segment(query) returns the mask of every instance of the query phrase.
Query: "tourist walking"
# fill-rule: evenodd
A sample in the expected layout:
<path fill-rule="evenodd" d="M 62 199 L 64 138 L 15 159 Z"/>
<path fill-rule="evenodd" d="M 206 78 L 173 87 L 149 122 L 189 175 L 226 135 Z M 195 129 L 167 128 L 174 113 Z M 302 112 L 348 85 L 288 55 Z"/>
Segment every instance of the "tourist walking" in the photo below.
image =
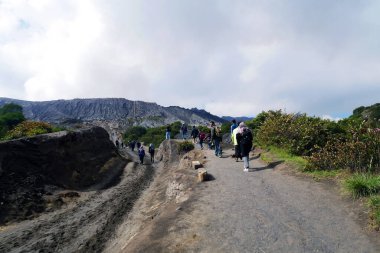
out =
<path fill-rule="evenodd" d="M 191 137 L 193 138 L 193 143 L 195 144 L 197 143 L 196 138 L 197 138 L 199 134 L 199 130 L 195 127 L 197 126 L 193 126 L 191 133 Z"/>
<path fill-rule="evenodd" d="M 166 140 L 170 140 L 171 136 L 171 129 L 170 125 L 167 125 L 166 130 Z"/>
<path fill-rule="evenodd" d="M 215 147 L 215 155 L 219 157 L 223 156 L 222 155 L 221 146 L 220 146 L 222 139 L 222 135 L 221 130 L 218 126 L 217 128 L 214 121 L 211 121 L 211 139 L 214 143 Z"/>
<path fill-rule="evenodd" d="M 238 162 L 238 159 L 242 160 L 241 152 L 240 147 L 240 139 L 242 138 L 237 138 L 237 135 L 239 131 L 239 127 L 236 127 L 233 131 L 231 135 L 232 142 L 234 146 L 234 148 L 235 154 L 234 154 L 236 162 Z"/>
<path fill-rule="evenodd" d="M 206 134 L 202 132 L 200 132 L 199 135 L 199 143 L 202 150 L 203 148 L 203 143 L 206 137 Z"/>
<path fill-rule="evenodd" d="M 244 172 L 248 172 L 249 170 L 249 152 L 251 151 L 252 147 L 252 142 L 253 138 L 251 130 L 246 126 L 244 122 L 241 122 L 239 125 L 239 131 L 237 135 L 237 137 L 240 141 L 241 156 L 242 156 L 244 164 Z"/>
<path fill-rule="evenodd" d="M 139 149 L 138 150 L 138 155 L 140 159 L 140 164 L 143 164 L 144 159 L 145 155 L 145 151 L 142 145 L 141 145 Z"/>
<path fill-rule="evenodd" d="M 148 152 L 150 153 L 151 159 L 151 163 L 154 163 L 154 157 L 155 149 L 153 144 L 151 143 L 150 143 Z"/>
<path fill-rule="evenodd" d="M 184 123 L 183 123 L 180 130 L 181 132 L 181 136 L 184 141 L 187 137 L 187 125 Z"/>

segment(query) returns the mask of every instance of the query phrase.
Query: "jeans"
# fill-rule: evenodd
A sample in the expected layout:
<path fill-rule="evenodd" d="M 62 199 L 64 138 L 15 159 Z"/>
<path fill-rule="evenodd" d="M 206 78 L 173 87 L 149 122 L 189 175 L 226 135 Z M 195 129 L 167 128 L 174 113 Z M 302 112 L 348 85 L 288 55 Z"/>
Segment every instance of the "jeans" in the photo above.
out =
<path fill-rule="evenodd" d="M 244 168 L 249 168 L 249 156 L 245 156 L 244 158 L 243 156 Z"/>
<path fill-rule="evenodd" d="M 220 144 L 220 140 L 218 139 L 214 139 L 215 149 L 215 155 L 220 156 L 222 155 Z"/>
<path fill-rule="evenodd" d="M 170 140 L 170 136 L 171 132 L 166 132 L 166 139 L 169 140 Z"/>

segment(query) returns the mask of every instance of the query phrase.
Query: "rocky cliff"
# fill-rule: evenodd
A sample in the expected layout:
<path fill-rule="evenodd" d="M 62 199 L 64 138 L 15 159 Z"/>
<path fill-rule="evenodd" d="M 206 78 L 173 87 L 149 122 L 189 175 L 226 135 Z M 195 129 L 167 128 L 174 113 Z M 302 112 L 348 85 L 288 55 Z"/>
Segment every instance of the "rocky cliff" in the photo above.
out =
<path fill-rule="evenodd" d="M 211 114 L 203 110 L 199 110 L 195 108 L 191 109 L 187 109 L 175 106 L 165 107 L 159 105 L 155 103 L 150 103 L 139 101 L 132 101 L 121 98 L 87 99 L 60 100 L 39 102 L 35 102 L 11 99 L 7 98 L 0 98 L 0 106 L 6 103 L 12 102 L 23 106 L 24 114 L 28 119 L 39 121 L 44 121 L 52 123 L 73 123 L 90 122 L 105 127 L 104 122 L 113 128 L 124 128 L 132 125 L 153 126 L 158 126 L 174 122 L 179 120 L 191 124 L 205 124 L 212 120 L 220 123 L 226 121 L 221 118 Z"/>
<path fill-rule="evenodd" d="M 120 156 L 105 130 L 99 127 L 72 131 L 66 131 L 3 142 L 0 142 L 0 224 L 10 220 L 22 219 L 43 211 L 48 205 L 45 196 L 52 195 L 54 191 L 67 189 L 74 190 L 82 189 L 99 184 L 106 178 L 113 177 L 121 173 L 127 161 Z"/>

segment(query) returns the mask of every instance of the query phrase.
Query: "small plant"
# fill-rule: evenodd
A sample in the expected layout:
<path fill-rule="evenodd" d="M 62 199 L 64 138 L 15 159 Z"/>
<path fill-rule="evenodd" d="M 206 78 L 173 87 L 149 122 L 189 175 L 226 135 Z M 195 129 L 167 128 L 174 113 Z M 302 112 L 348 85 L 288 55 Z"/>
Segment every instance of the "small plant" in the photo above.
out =
<path fill-rule="evenodd" d="M 188 152 L 194 149 L 194 144 L 188 141 L 184 141 L 180 143 L 178 147 L 178 152 L 180 153 L 184 152 Z"/>
<path fill-rule="evenodd" d="M 353 176 L 349 178 L 344 182 L 344 186 L 352 195 L 352 196 L 356 198 L 366 196 L 380 192 L 380 176 L 369 174 L 354 174 Z"/>

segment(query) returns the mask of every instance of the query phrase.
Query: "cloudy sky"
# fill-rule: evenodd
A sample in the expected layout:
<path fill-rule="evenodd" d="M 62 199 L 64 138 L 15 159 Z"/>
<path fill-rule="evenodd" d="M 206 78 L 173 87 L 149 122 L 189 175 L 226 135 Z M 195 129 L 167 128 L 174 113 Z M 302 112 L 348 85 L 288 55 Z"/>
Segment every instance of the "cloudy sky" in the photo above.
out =
<path fill-rule="evenodd" d="M 348 116 L 355 107 L 380 102 L 380 1 L 282 0 L 153 0 L 149 1 L 137 0 L 0 0 L 0 96 L 37 101 L 59 99 L 103 97 L 115 97 L 154 102 L 165 106 L 174 105 L 203 108 L 217 115 L 255 115 L 263 110 L 283 109 L 289 112 L 305 112 L 311 115 L 334 118 Z"/>

